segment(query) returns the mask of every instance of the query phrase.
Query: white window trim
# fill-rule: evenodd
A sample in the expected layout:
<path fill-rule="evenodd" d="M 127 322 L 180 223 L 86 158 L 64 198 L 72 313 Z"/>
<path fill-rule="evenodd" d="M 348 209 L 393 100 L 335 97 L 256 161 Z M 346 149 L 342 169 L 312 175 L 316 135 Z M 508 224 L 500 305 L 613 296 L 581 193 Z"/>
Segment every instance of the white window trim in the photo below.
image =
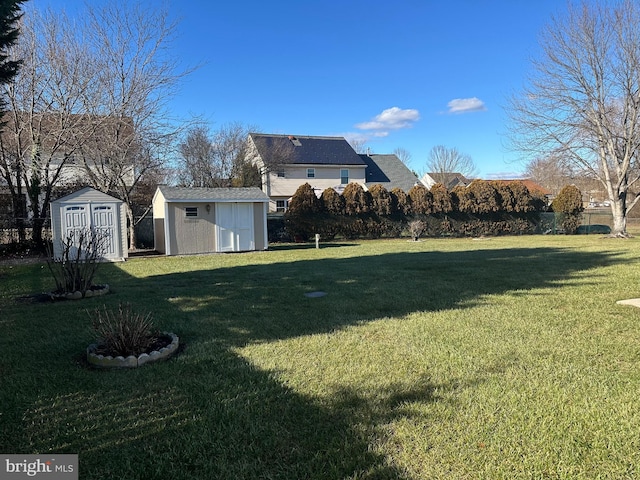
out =
<path fill-rule="evenodd" d="M 340 183 L 343 185 L 345 185 L 349 183 L 349 178 L 350 174 L 349 173 L 349 169 L 340 169 Z M 346 176 L 347 182 L 343 182 L 343 178 L 345 177 L 342 172 L 346 172 Z"/>

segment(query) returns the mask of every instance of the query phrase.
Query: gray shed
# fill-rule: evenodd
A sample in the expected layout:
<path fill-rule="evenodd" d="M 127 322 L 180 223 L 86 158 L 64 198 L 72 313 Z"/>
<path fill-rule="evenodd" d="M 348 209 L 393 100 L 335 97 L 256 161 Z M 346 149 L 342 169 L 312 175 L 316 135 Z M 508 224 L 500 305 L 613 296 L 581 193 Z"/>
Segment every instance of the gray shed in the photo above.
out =
<path fill-rule="evenodd" d="M 169 255 L 173 255 L 262 250 L 268 249 L 267 218 L 269 199 L 259 188 L 252 187 L 232 188 L 206 188 L 158 186 L 153 198 L 154 238 L 156 251 Z"/>
<path fill-rule="evenodd" d="M 54 258 L 60 258 L 62 253 L 61 240 L 67 238 L 71 232 L 89 228 L 105 232 L 107 237 L 103 258 L 107 260 L 124 260 L 128 255 L 125 206 L 123 201 L 90 187 L 86 187 L 80 190 L 51 202 L 50 207 Z"/>

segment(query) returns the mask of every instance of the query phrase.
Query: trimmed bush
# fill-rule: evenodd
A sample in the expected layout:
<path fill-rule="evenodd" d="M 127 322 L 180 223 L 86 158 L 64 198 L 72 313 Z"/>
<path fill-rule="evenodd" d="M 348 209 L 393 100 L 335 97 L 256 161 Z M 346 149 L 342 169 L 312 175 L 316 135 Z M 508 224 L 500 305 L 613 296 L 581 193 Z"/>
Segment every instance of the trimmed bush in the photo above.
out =
<path fill-rule="evenodd" d="M 392 214 L 407 215 L 411 212 L 411 201 L 407 194 L 403 190 L 399 188 L 395 188 L 390 191 L 392 202 Z"/>
<path fill-rule="evenodd" d="M 372 198 L 372 211 L 378 215 L 382 216 L 386 216 L 391 215 L 392 211 L 392 199 L 390 194 L 381 184 L 377 184 L 372 186 L 369 190 Z"/>
<path fill-rule="evenodd" d="M 413 214 L 420 215 L 426 215 L 432 213 L 433 200 L 431 194 L 427 188 L 420 184 L 414 186 L 409 190 L 408 195 L 411 201 L 411 210 Z"/>
<path fill-rule="evenodd" d="M 553 201 L 551 206 L 553 211 L 560 214 L 560 225 L 566 234 L 575 234 L 581 221 L 582 213 L 584 209 L 582 199 L 582 195 L 579 189 L 573 185 L 564 186 Z"/>
<path fill-rule="evenodd" d="M 453 204 L 452 200 L 451 195 L 444 185 L 439 182 L 431 187 L 430 193 L 432 198 L 432 209 L 433 213 L 450 213 L 453 209 Z"/>
<path fill-rule="evenodd" d="M 324 206 L 324 210 L 328 213 L 334 215 L 344 215 L 345 211 L 345 205 L 344 198 L 339 194 L 332 188 L 328 188 L 323 191 L 322 196 L 322 202 Z"/>
<path fill-rule="evenodd" d="M 501 200 L 497 190 L 489 181 L 475 180 L 466 188 L 472 192 L 474 199 L 471 208 L 471 213 L 485 214 L 498 212 L 501 208 Z"/>
<path fill-rule="evenodd" d="M 372 210 L 372 205 L 371 194 L 365 191 L 361 185 L 353 182 L 347 185 L 344 190 L 342 195 L 345 202 L 345 213 L 348 215 L 355 215 L 367 213 Z"/>

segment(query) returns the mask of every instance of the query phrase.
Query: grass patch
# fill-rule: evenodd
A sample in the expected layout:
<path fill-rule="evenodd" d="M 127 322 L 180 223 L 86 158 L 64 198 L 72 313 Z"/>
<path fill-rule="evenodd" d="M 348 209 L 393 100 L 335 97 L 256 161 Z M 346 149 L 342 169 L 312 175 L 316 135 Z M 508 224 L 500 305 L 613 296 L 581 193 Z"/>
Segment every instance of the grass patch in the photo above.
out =
<path fill-rule="evenodd" d="M 617 299 L 639 297 L 638 239 L 613 240 L 592 236 L 522 236 L 479 241 L 468 239 L 354 242 L 317 249 L 283 245 L 269 251 L 243 254 L 139 259 L 104 265 L 95 281 L 110 284 L 113 294 L 78 302 L 34 303 L 23 297 L 55 288 L 41 265 L 0 266 L 0 352 L 0 451 L 11 453 L 80 453 L 81 478 L 261 478 L 410 479 L 433 478 L 633 478 L 640 475 L 640 412 L 637 407 L 640 378 L 640 310 L 614 304 Z M 135 310 L 152 312 L 159 329 L 177 332 L 186 350 L 170 360 L 129 371 L 98 371 L 87 368 L 81 353 L 94 339 L 86 312 L 101 307 L 113 308 L 129 302 Z M 322 298 L 306 298 L 305 292 L 326 291 Z"/>

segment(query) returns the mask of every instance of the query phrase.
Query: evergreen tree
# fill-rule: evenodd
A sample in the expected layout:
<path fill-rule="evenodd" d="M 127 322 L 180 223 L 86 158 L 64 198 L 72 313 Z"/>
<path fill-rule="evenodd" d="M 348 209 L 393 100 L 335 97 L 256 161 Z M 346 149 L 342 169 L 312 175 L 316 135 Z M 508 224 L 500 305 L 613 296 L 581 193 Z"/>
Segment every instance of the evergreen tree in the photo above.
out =
<path fill-rule="evenodd" d="M 434 213 L 450 213 L 453 209 L 452 199 L 450 193 L 443 184 L 437 183 L 432 186 L 430 191 L 432 196 L 433 202 L 433 209 L 432 207 Z"/>
<path fill-rule="evenodd" d="M 411 201 L 412 209 L 412 213 L 426 215 L 432 213 L 432 207 L 433 203 L 431 194 L 427 188 L 422 185 L 415 185 L 409 190 L 408 195 Z"/>
<path fill-rule="evenodd" d="M 19 30 L 17 23 L 22 16 L 21 7 L 25 0 L 0 0 L 0 84 L 5 85 L 11 83 L 17 74 L 21 64 L 21 61 L 10 58 L 10 49 L 17 41 L 19 34 Z M 0 116 L 6 112 L 6 101 L 0 98 Z"/>
<path fill-rule="evenodd" d="M 389 216 L 392 212 L 392 199 L 390 194 L 381 184 L 377 184 L 372 186 L 369 190 L 371 194 L 373 203 L 373 209 L 375 213 L 381 216 Z"/>

